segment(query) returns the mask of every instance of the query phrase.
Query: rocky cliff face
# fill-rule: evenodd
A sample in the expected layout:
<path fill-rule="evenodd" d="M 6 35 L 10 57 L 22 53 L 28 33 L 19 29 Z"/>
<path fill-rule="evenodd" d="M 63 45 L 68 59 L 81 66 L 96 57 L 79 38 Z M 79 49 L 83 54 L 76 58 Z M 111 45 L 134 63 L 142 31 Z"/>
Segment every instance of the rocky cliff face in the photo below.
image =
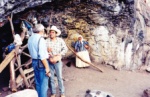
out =
<path fill-rule="evenodd" d="M 8 4 L 12 4 L 12 11 L 15 13 L 22 11 L 22 13 L 18 13 L 17 16 L 18 16 L 31 22 L 32 17 L 36 17 L 39 23 L 45 24 L 46 29 L 50 25 L 55 25 L 60 28 L 62 32 L 61 36 L 63 37 L 68 36 L 67 44 L 71 45 L 77 38 L 80 33 L 88 43 L 89 42 L 91 49 L 89 50 L 92 61 L 97 63 L 111 65 L 115 67 L 113 68 L 120 69 L 125 69 L 130 70 L 139 69 L 146 69 L 149 65 L 149 42 L 148 36 L 149 38 L 149 32 L 148 34 L 150 16 L 148 11 L 149 6 L 149 2 L 140 3 L 140 0 L 118 0 L 120 1 L 114 0 L 81 0 L 63 1 L 55 2 L 48 0 L 35 1 L 33 0 L 25 0 L 19 3 L 14 0 L 14 2 Z M 11 13 L 8 11 L 2 11 L 4 15 L 0 15 L 2 17 L 1 19 L 5 20 L 6 16 Z M 66 57 L 74 57 L 73 53 L 69 50 Z M 4 7 L 6 7 L 7 3 L 1 3 L 1 10 L 4 10 Z M 23 11 L 24 9 L 30 7 L 35 7 L 31 9 Z M 36 7 L 33 6 L 44 4 L 44 5 Z M 140 9 L 144 7 L 146 9 Z M 46 2 L 52 2 L 50 3 L 45 3 Z M 3 0 L 1 1 L 7 1 Z M 31 1 L 29 2 L 26 1 Z"/>
<path fill-rule="evenodd" d="M 33 7 L 41 5 L 47 2 L 52 2 L 52 0 L 1 0 L 0 3 L 0 22 L 2 22 L 6 20 L 8 15 L 10 15 L 12 13 L 16 14 L 17 13 L 21 12 L 28 8 L 33 8 Z"/>

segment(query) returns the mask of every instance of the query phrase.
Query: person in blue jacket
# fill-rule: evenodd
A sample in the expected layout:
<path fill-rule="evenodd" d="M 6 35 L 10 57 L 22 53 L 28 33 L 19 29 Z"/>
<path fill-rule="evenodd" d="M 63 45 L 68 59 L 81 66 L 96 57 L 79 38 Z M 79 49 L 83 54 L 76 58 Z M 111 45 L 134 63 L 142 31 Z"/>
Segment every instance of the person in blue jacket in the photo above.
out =
<path fill-rule="evenodd" d="M 83 38 L 81 34 L 80 36 L 79 34 L 78 39 L 75 43 L 74 46 L 76 54 L 82 58 L 84 60 L 88 62 L 91 62 L 89 55 L 89 53 L 87 49 L 89 48 L 88 42 L 86 40 L 85 42 Z M 78 68 L 83 67 L 89 67 L 89 64 L 86 63 L 81 60 L 77 57 L 76 58 L 76 67 L 80 67 Z"/>

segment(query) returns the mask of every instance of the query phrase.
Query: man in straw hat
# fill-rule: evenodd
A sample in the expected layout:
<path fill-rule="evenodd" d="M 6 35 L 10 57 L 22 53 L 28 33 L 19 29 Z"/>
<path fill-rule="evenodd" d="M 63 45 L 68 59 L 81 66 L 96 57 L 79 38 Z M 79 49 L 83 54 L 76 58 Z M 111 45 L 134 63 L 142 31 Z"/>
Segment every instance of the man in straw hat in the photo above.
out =
<path fill-rule="evenodd" d="M 58 80 L 58 83 L 61 96 L 59 97 L 65 97 L 65 91 L 62 78 L 62 64 L 63 66 L 61 59 L 63 54 L 64 56 L 65 54 L 66 53 L 68 49 L 64 41 L 63 40 L 63 39 L 57 37 L 61 34 L 61 31 L 55 26 L 53 26 L 50 28 L 49 37 L 46 41 L 47 41 L 47 46 L 50 58 L 49 59 L 49 64 L 51 71 L 50 83 L 51 97 L 56 97 L 56 89 L 54 79 L 54 74 L 55 72 Z"/>
<path fill-rule="evenodd" d="M 44 26 L 42 24 L 38 24 L 35 26 L 34 33 L 28 40 L 28 46 L 29 52 L 31 56 L 32 60 L 32 64 L 34 71 L 35 82 L 36 86 L 36 90 L 38 94 L 38 97 L 47 97 L 48 84 L 48 80 L 50 76 L 50 70 L 49 65 L 47 61 L 48 57 L 49 57 L 48 54 L 46 46 L 46 42 L 42 36 L 43 36 L 44 32 Z"/>

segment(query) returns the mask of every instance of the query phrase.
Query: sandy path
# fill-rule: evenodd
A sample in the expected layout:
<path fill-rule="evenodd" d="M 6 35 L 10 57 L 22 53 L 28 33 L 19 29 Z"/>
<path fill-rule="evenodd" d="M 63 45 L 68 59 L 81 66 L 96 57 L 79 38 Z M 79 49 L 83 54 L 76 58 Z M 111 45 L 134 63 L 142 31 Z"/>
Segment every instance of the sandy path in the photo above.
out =
<path fill-rule="evenodd" d="M 103 69 L 105 73 L 101 73 L 95 69 L 90 67 L 85 69 L 83 68 L 81 69 L 77 68 L 73 65 L 70 67 L 68 67 L 64 65 L 63 70 L 63 75 L 66 80 L 65 82 L 64 80 L 66 91 L 66 97 L 84 97 L 85 91 L 88 89 L 100 90 L 105 91 L 112 93 L 115 97 L 141 97 L 142 93 L 143 95 L 143 90 L 144 90 L 150 87 L 150 74 L 145 72 L 133 71 L 118 71 L 111 68 L 111 67 L 99 65 L 99 67 Z"/>

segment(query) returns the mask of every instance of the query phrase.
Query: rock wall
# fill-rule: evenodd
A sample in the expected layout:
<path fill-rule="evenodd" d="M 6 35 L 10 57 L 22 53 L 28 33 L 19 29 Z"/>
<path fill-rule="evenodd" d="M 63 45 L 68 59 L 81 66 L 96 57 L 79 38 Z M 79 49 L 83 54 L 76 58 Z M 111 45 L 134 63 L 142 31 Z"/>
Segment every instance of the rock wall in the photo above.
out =
<path fill-rule="evenodd" d="M 68 36 L 67 44 L 71 45 L 75 41 L 76 41 L 79 34 L 83 35 L 84 39 L 89 42 L 91 48 L 89 51 L 91 60 L 96 63 L 110 65 L 119 70 L 124 69 L 130 70 L 139 69 L 146 69 L 149 65 L 149 61 L 150 55 L 149 50 L 149 35 L 148 31 L 150 31 L 149 25 L 150 17 L 149 10 L 150 4 L 148 0 L 146 2 L 146 3 L 142 0 L 118 0 L 120 1 L 114 0 L 82 0 L 60 1 L 59 3 L 55 3 L 48 0 L 44 0 L 43 2 L 50 2 L 52 3 L 47 3 L 39 7 L 36 7 L 27 11 L 26 10 L 22 13 L 17 15 L 31 22 L 32 17 L 36 17 L 38 20 L 38 22 L 44 24 L 46 28 L 50 25 L 55 25 L 60 28 L 62 32 L 61 37 L 65 37 Z M 67 58 L 74 57 L 73 53 L 69 50 L 65 57 Z M 40 4 L 38 3 L 32 2 L 33 5 Z M 27 3 L 25 7 L 30 7 Z M 0 5 L 5 5 L 4 3 Z M 16 13 L 18 12 L 14 10 Z"/>
<path fill-rule="evenodd" d="M 17 13 L 21 12 L 28 8 L 33 8 L 33 7 L 41 5 L 47 2 L 52 2 L 52 0 L 1 0 L 0 3 L 0 22 L 5 22 L 7 20 L 7 16 L 11 14 L 12 13 L 16 14 Z"/>

